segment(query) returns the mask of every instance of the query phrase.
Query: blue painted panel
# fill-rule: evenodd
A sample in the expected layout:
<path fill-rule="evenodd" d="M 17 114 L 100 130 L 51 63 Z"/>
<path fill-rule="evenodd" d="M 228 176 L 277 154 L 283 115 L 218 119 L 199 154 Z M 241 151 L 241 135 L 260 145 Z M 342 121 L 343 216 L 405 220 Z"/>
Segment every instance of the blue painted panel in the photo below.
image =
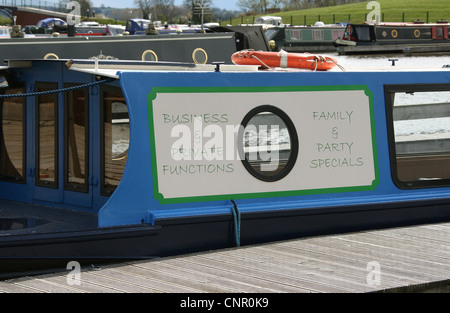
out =
<path fill-rule="evenodd" d="M 233 206 L 230 199 L 220 197 L 216 200 L 209 198 L 205 201 L 181 201 L 170 203 L 161 203 L 155 194 L 155 170 L 152 157 L 151 136 L 153 126 L 149 121 L 149 96 L 155 89 L 164 87 L 221 90 L 245 87 L 271 88 L 287 87 L 304 88 L 321 86 L 326 89 L 336 89 L 336 86 L 365 86 L 372 94 L 373 104 L 374 138 L 376 138 L 377 172 L 379 181 L 374 190 L 356 190 L 325 193 L 313 193 L 296 195 L 269 197 L 260 196 L 250 197 L 243 197 L 237 201 L 241 212 L 278 210 L 283 209 L 314 208 L 370 203 L 396 202 L 433 197 L 442 198 L 450 196 L 450 188 L 437 188 L 417 190 L 401 190 L 394 185 L 391 176 L 384 94 L 384 84 L 450 83 L 450 72 L 387 72 L 365 73 L 350 72 L 284 73 L 271 72 L 245 73 L 130 72 L 122 71 L 120 75 L 120 82 L 128 103 L 131 129 L 130 146 L 127 166 L 120 185 L 99 213 L 100 226 L 120 225 L 144 222 L 153 222 L 156 218 L 230 213 Z M 188 113 L 191 104 L 186 97 L 186 110 Z M 214 92 L 211 92 L 211 103 L 215 103 Z"/>

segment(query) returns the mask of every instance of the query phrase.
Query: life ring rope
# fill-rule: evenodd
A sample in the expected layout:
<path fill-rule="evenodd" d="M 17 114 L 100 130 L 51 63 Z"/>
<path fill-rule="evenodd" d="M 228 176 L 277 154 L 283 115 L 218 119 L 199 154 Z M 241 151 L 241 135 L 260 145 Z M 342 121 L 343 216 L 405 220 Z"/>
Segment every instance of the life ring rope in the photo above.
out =
<path fill-rule="evenodd" d="M 264 63 L 261 59 L 254 55 L 252 55 L 251 58 L 253 58 L 257 60 L 265 67 L 269 69 L 273 69 L 273 68 Z"/>

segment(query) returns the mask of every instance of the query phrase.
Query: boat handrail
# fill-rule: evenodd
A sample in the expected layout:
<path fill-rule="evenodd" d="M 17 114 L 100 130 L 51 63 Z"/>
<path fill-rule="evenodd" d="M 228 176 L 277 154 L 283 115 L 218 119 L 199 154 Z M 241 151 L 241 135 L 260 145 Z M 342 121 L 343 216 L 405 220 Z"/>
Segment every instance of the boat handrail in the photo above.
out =
<path fill-rule="evenodd" d="M 107 83 L 112 81 L 115 79 L 109 78 L 101 80 L 81 85 L 64 88 L 57 89 L 53 90 L 38 92 L 33 92 L 21 94 L 22 93 L 16 94 L 0 94 L 0 99 L 9 98 L 17 98 L 32 97 L 45 95 L 49 95 L 59 93 L 65 93 L 71 91 L 90 87 L 98 85 Z"/>

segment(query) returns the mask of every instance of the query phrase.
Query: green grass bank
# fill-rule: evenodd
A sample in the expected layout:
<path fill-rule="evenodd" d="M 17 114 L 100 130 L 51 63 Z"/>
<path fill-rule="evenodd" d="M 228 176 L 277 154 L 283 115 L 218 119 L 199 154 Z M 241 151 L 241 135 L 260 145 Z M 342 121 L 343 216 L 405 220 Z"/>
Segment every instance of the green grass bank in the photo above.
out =
<path fill-rule="evenodd" d="M 379 0 L 381 12 L 381 21 L 388 22 L 412 22 L 418 20 L 431 23 L 441 20 L 450 20 L 450 1 L 446 0 Z M 372 10 L 367 9 L 368 0 L 364 2 L 304 10 L 281 12 L 272 15 L 280 16 L 285 24 L 300 25 L 312 25 L 318 21 L 322 21 L 326 24 L 341 22 L 346 22 L 359 23 L 365 21 L 367 16 Z M 256 17 L 261 15 L 255 16 L 241 16 L 231 20 L 232 25 L 244 23 L 252 23 Z M 222 24 L 231 23 L 228 21 L 223 21 Z"/>

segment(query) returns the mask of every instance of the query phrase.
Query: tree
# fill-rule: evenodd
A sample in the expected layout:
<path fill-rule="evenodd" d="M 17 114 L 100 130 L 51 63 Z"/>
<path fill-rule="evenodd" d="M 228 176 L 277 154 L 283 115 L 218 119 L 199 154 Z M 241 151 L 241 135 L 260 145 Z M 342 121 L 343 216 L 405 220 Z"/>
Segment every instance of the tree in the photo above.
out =
<path fill-rule="evenodd" d="M 261 13 L 266 13 L 267 3 L 268 0 L 239 0 L 237 4 L 238 6 L 244 10 L 253 11 L 255 11 Z"/>
<path fill-rule="evenodd" d="M 135 3 L 141 11 L 142 15 L 142 18 L 147 19 L 149 19 L 151 12 L 151 6 L 154 1 L 155 0 L 135 0 Z"/>
<path fill-rule="evenodd" d="M 288 2 L 287 0 L 239 0 L 237 4 L 238 4 L 238 6 L 244 10 L 255 11 L 259 13 L 263 13 L 263 14 L 267 13 L 267 9 L 272 8 L 280 8 L 280 6 L 287 6 Z"/>
<path fill-rule="evenodd" d="M 174 4 L 174 0 L 159 0 L 154 2 L 156 2 L 156 11 L 158 14 L 158 19 L 160 20 L 164 20 L 170 22 L 172 22 L 176 17 L 177 10 Z"/>
<path fill-rule="evenodd" d="M 92 4 L 90 0 L 82 0 L 78 1 L 80 3 L 81 11 L 81 16 L 92 16 L 92 12 L 94 12 Z"/>
<path fill-rule="evenodd" d="M 142 13 L 142 16 L 144 19 L 161 20 L 169 22 L 175 19 L 180 14 L 180 10 L 174 5 L 174 0 L 135 0 L 135 4 L 138 6 Z"/>

